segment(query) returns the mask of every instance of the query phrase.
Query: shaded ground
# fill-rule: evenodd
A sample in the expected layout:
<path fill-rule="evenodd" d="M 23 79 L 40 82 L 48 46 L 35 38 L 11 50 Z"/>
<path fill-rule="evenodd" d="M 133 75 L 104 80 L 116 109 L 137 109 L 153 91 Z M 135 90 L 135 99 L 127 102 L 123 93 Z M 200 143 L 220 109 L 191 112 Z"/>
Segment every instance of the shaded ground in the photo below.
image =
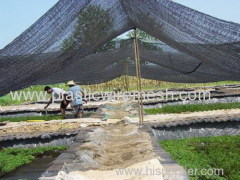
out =
<path fill-rule="evenodd" d="M 0 139 L 2 139 L 7 138 L 7 139 L 11 138 L 11 139 L 15 138 L 19 139 L 27 137 L 37 137 L 47 133 L 47 134 L 52 133 L 57 133 L 64 134 L 69 132 L 78 131 L 82 126 L 86 126 L 89 124 L 92 126 L 96 125 L 105 124 L 108 122 L 105 122 L 102 123 L 100 119 L 96 119 L 86 118 L 88 119 L 67 120 L 61 120 L 42 122 L 33 122 L 29 123 L 29 122 L 8 123 L 7 125 L 0 127 Z"/>
<path fill-rule="evenodd" d="M 66 133 L 70 132 L 77 131 L 83 127 L 90 126 L 100 126 L 118 122 L 123 120 L 129 123 L 138 123 L 137 111 L 135 105 L 131 105 L 127 103 L 111 103 L 113 104 L 108 104 L 99 109 L 98 111 L 89 118 L 62 120 L 51 121 L 45 122 L 27 122 L 9 123 L 4 126 L 0 126 L 0 140 L 7 138 L 9 139 L 25 137 L 29 136 L 32 137 L 40 136 L 47 133 Z M 148 115 L 144 116 L 144 124 L 157 124 L 170 125 L 185 124 L 197 122 L 208 121 L 221 121 L 236 120 L 240 120 L 240 109 L 231 109 L 229 110 L 221 110 L 198 112 L 190 113 L 170 114 L 152 115 Z"/>
<path fill-rule="evenodd" d="M 158 160 L 159 157 L 154 153 L 150 137 L 148 133 L 141 131 L 137 125 L 130 124 L 128 125 L 121 123 L 117 123 L 119 124 L 109 125 L 105 127 L 100 127 L 94 130 L 89 136 L 84 144 L 80 146 L 76 154 L 76 158 L 73 163 L 69 164 L 65 163 L 64 168 L 59 173 L 56 179 L 59 180 L 76 179 L 107 179 L 107 177 L 111 179 L 136 179 L 136 174 L 127 174 L 123 171 L 122 175 L 117 174 L 117 169 L 132 168 L 144 168 L 143 171 L 145 170 L 147 166 L 151 167 L 153 166 L 162 170 L 164 169 Z M 163 179 L 162 174 L 155 175 L 151 176 L 151 175 L 145 177 L 144 174 L 140 174 L 142 179 Z"/>

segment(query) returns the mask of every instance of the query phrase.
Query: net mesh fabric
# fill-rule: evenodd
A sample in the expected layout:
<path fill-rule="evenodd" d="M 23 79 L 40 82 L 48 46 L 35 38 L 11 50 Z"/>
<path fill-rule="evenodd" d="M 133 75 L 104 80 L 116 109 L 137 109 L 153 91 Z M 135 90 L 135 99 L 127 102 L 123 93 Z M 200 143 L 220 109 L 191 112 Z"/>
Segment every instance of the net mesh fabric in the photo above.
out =
<path fill-rule="evenodd" d="M 128 58 L 134 59 L 134 51 L 132 39 L 114 43 L 110 48 L 100 49 L 108 42 L 119 35 L 133 28 L 138 28 L 162 41 L 152 41 L 140 40 L 139 51 L 140 49 L 140 60 L 150 62 L 146 64 L 142 64 L 142 77 L 151 79 L 178 82 L 208 82 L 224 80 L 240 80 L 240 25 L 235 23 L 223 21 L 168 0 L 91 0 L 61 0 L 54 6 L 35 23 L 12 42 L 0 51 L 0 65 L 1 69 L 0 74 L 0 95 L 4 95 L 10 91 L 16 90 L 36 84 L 47 84 L 63 82 L 72 79 L 83 84 L 91 84 L 100 83 L 117 77 L 126 74 L 125 67 L 123 61 Z M 106 12 L 111 21 L 107 24 L 105 29 L 98 29 L 90 28 L 85 30 L 88 36 L 84 37 L 78 45 L 78 47 L 68 51 L 62 50 L 63 42 L 74 34 L 79 16 L 88 10 L 91 7 L 97 7 Z M 135 75 L 135 64 L 129 63 L 129 75 Z M 101 18 L 101 13 L 93 18 L 99 23 L 96 26 L 102 23 Z M 78 28 L 84 30 L 84 26 Z"/>
<path fill-rule="evenodd" d="M 164 44 L 159 46 L 159 43 L 155 43 L 154 41 L 142 44 L 140 39 L 139 47 L 140 51 L 140 55 L 142 62 L 141 66 L 143 78 L 158 80 L 163 80 L 175 82 L 203 82 L 224 80 L 226 78 L 234 79 L 234 78 L 216 69 L 212 68 L 192 57 L 179 52 Z M 134 62 L 134 54 L 133 39 L 123 41 L 119 42 L 120 46 L 119 48 L 112 48 L 99 53 L 94 53 L 72 64 L 66 68 L 36 83 L 39 84 L 58 83 L 72 79 L 83 84 L 93 84 L 102 82 L 122 75 L 126 75 L 126 67 L 124 63 L 128 64 L 128 75 L 134 76 L 136 74 Z M 223 74 L 225 78 L 222 78 Z M 130 61 L 126 59 L 131 59 Z"/>

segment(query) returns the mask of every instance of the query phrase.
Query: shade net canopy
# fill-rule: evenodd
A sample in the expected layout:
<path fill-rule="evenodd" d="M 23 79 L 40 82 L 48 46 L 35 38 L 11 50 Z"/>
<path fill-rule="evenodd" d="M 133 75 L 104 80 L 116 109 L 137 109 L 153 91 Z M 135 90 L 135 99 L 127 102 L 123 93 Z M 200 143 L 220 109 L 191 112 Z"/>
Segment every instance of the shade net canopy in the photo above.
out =
<path fill-rule="evenodd" d="M 74 80 L 83 84 L 94 84 L 104 82 L 126 74 L 135 75 L 133 39 L 123 40 L 111 40 L 123 33 L 137 27 L 160 40 L 139 39 L 139 48 L 143 78 L 176 82 L 184 82 L 188 83 L 199 82 L 210 82 L 224 80 L 240 80 L 240 25 L 215 18 L 168 0 L 59 0 L 59 2 L 54 6 L 35 23 L 12 42 L 0 51 L 0 96 L 12 91 L 27 87 L 31 85 L 59 83 L 69 80 Z"/>

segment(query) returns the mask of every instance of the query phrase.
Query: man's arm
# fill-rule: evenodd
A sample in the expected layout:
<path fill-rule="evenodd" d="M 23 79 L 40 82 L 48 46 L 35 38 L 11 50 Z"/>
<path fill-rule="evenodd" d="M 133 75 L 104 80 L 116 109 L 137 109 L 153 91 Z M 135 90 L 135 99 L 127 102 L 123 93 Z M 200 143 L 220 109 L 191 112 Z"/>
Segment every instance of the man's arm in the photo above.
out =
<path fill-rule="evenodd" d="M 52 96 L 47 104 L 44 108 L 45 110 L 52 102 Z"/>
<path fill-rule="evenodd" d="M 87 100 L 85 98 L 85 94 L 83 90 L 81 88 L 82 98 L 85 102 L 87 105 Z"/>
<path fill-rule="evenodd" d="M 71 91 L 71 87 L 67 92 L 66 100 L 70 103 L 70 107 L 73 108 L 72 104 L 73 98 L 73 92 Z"/>
<path fill-rule="evenodd" d="M 83 90 L 81 88 L 82 97 L 85 97 L 85 94 Z"/>

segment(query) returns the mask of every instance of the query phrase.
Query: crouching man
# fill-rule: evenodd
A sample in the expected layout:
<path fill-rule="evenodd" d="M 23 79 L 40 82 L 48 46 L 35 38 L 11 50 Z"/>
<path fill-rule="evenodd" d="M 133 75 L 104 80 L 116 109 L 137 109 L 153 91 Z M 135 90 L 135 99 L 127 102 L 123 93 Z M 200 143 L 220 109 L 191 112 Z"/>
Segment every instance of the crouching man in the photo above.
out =
<path fill-rule="evenodd" d="M 74 81 L 70 81 L 66 84 L 69 86 L 69 90 L 67 100 L 71 100 L 71 105 L 73 109 L 74 118 L 82 118 L 83 116 L 84 109 L 83 106 L 83 97 L 85 96 L 83 91 L 81 87 L 78 85 L 76 85 Z"/>
<path fill-rule="evenodd" d="M 56 100 L 61 100 L 60 110 L 62 115 L 62 118 L 65 119 L 66 117 L 66 109 L 69 103 L 69 102 L 70 101 L 66 100 L 67 94 L 63 89 L 57 88 L 56 87 L 52 88 L 48 86 L 47 85 L 44 89 L 47 93 L 52 95 L 51 98 L 47 104 L 44 108 L 45 109 L 47 109 L 49 105 L 55 101 Z"/>

